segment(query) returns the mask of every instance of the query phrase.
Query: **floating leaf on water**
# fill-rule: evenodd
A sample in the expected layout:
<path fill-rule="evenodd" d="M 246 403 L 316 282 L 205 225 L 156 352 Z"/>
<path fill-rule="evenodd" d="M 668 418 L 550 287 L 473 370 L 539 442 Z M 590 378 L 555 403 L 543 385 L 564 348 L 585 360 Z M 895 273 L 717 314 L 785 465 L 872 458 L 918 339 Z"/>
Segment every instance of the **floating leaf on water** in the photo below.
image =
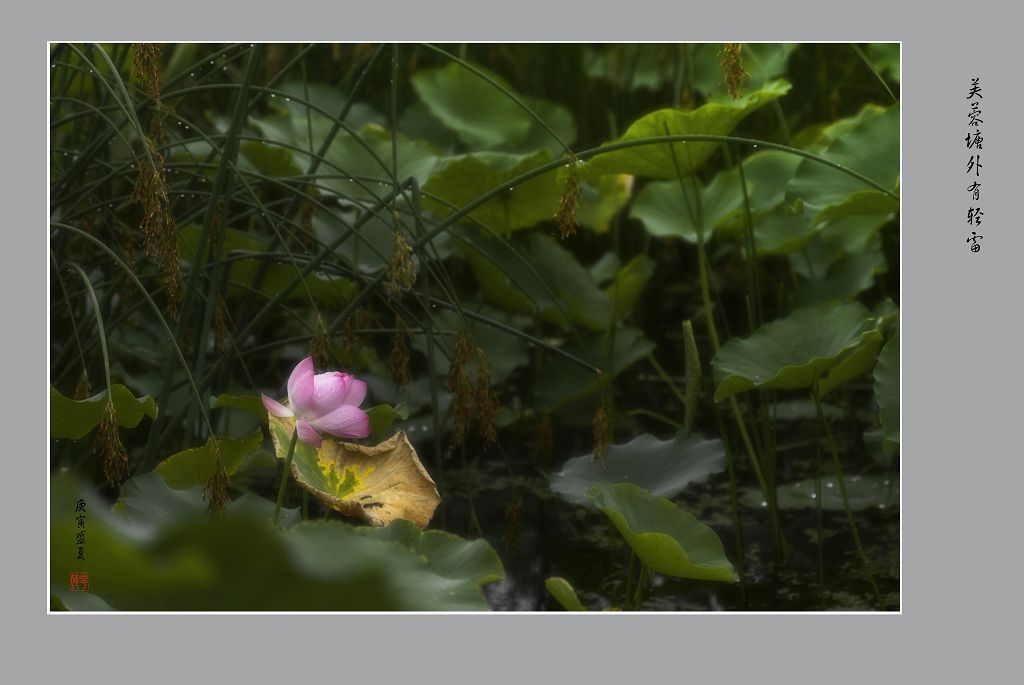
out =
<path fill-rule="evenodd" d="M 660 440 L 649 434 L 642 435 L 625 444 L 608 446 L 603 467 L 588 454 L 568 460 L 560 471 L 551 475 L 550 482 L 551 489 L 570 502 L 593 508 L 594 504 L 587 494 L 590 487 L 599 482 L 618 483 L 628 482 L 640 486 L 655 496 L 673 497 L 691 483 L 701 481 L 725 468 L 724 449 L 720 440 L 706 440 L 698 435 L 681 434 L 669 440 Z"/>
<path fill-rule="evenodd" d="M 653 496 L 636 485 L 626 483 L 620 484 L 598 483 L 590 488 L 588 495 L 599 509 L 610 519 L 642 562 L 653 571 L 682 578 L 728 582 L 737 582 L 738 578 L 717 534 L 690 514 L 681 510 L 670 500 Z"/>

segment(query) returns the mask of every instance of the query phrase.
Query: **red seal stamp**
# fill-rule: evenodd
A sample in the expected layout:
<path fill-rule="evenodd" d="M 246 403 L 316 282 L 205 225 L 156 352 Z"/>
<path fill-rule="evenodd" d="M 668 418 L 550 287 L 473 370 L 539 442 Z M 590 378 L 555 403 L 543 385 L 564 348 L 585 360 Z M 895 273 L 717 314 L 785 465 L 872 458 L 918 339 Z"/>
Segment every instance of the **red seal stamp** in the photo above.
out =
<path fill-rule="evenodd" d="M 89 576 L 88 572 L 70 572 L 70 592 L 89 592 Z"/>

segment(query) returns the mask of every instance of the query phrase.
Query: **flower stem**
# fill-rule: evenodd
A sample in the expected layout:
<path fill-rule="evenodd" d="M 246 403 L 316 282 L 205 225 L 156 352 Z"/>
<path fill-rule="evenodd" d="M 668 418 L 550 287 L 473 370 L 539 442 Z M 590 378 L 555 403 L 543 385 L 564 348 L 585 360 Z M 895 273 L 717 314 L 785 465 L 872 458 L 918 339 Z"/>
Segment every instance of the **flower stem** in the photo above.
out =
<path fill-rule="evenodd" d="M 290 467 L 293 457 L 298 437 L 296 428 L 293 433 L 289 448 L 285 459 L 285 463 L 274 510 L 273 521 L 275 525 L 278 523 L 279 514 L 281 509 L 290 472 Z"/>

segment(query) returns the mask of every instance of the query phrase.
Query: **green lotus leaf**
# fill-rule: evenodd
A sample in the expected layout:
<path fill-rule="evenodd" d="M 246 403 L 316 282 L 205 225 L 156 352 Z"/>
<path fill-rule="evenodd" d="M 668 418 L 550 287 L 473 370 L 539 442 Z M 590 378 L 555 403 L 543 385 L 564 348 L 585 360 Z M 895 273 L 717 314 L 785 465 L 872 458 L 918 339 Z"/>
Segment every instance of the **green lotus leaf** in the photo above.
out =
<path fill-rule="evenodd" d="M 762 106 L 786 94 L 791 85 L 782 79 L 764 84 L 762 89 L 744 95 L 734 100 L 708 103 L 692 111 L 662 109 L 647 115 L 634 122 L 616 142 L 672 135 L 727 135 L 748 115 Z M 583 176 L 589 179 L 602 174 L 616 173 L 657 178 L 675 178 L 678 174 L 691 175 L 715 152 L 719 142 L 691 142 L 670 144 L 660 143 L 623 149 L 597 155 L 582 166 Z"/>
<path fill-rule="evenodd" d="M 895 442 L 900 442 L 900 355 L 899 334 L 898 330 L 884 346 L 878 358 L 878 362 L 874 372 L 876 401 L 878 405 L 881 424 L 886 438 Z"/>
<path fill-rule="evenodd" d="M 900 151 L 900 108 L 895 105 L 883 110 L 871 105 L 846 122 L 834 124 L 823 136 L 829 143 L 820 156 L 855 171 L 893 191 L 898 187 Z M 837 169 L 806 158 L 800 165 L 787 189 L 790 194 L 801 199 L 816 212 L 815 223 L 847 214 L 884 214 L 897 211 L 900 203 L 862 181 Z"/>
<path fill-rule="evenodd" d="M 326 505 L 345 515 L 363 519 L 373 525 L 382 526 L 397 518 L 405 518 L 425 528 L 440 500 L 435 484 L 420 461 L 404 431 L 399 431 L 387 440 L 372 446 L 337 441 L 325 438 L 318 449 L 297 440 L 290 472 L 301 486 Z M 293 436 L 294 418 L 281 418 L 270 415 L 269 420 L 272 441 L 279 459 L 284 460 Z"/>
<path fill-rule="evenodd" d="M 883 337 L 881 331 L 876 329 L 864 335 L 860 344 L 850 353 L 846 355 L 834 366 L 827 373 L 820 381 L 819 390 L 822 397 L 827 395 L 837 388 L 849 382 L 858 378 L 875 367 Z"/>
<path fill-rule="evenodd" d="M 649 183 L 638 194 L 631 211 L 632 216 L 642 221 L 647 231 L 654 236 L 679 237 L 691 243 L 697 243 L 696 208 L 688 205 L 677 180 Z M 756 224 L 760 216 L 783 203 L 787 184 L 795 172 L 802 158 L 794 154 L 770 150 L 751 154 L 742 161 L 750 212 Z M 706 240 L 719 230 L 733 234 L 743 230 L 747 206 L 744 201 L 739 172 L 735 166 L 717 174 L 710 183 L 701 189 L 701 205 Z"/>
<path fill-rule="evenodd" d="M 748 338 L 735 338 L 723 345 L 713 360 L 716 384 L 715 401 L 719 402 L 737 393 L 756 388 L 771 389 L 790 389 L 809 388 L 848 354 L 875 339 L 877 334 L 871 313 L 859 302 L 837 305 L 821 305 L 797 310 L 785 318 L 763 325 Z"/>
<path fill-rule="evenodd" d="M 71 610 L 170 611 L 460 611 L 489 609 L 480 587 L 504 576 L 500 561 L 485 541 L 465 541 L 445 533 L 418 533 L 410 522 L 397 522 L 397 530 L 375 529 L 362 531 L 339 521 L 307 522 L 284 528 L 269 523 L 275 503 L 249 494 L 230 504 L 222 516 L 209 517 L 200 487 L 173 491 L 154 473 L 126 483 L 128 499 L 111 508 L 100 495 L 68 472 L 55 474 L 51 482 L 50 541 L 50 589 L 55 605 Z M 75 533 L 78 529 L 75 508 L 79 498 L 86 503 L 84 560 L 76 558 Z M 90 592 L 69 592 L 69 572 L 89 573 Z"/>
<path fill-rule="evenodd" d="M 263 434 L 260 429 L 245 438 L 240 439 L 224 437 L 211 438 L 202 446 L 181 451 L 168 457 L 158 464 L 154 470 L 171 488 L 179 490 L 193 486 L 206 486 L 216 468 L 215 442 L 225 469 L 229 476 L 236 472 L 247 456 L 258 449 L 263 443 Z"/>
<path fill-rule="evenodd" d="M 581 186 L 581 194 L 578 215 L 582 225 L 598 233 L 607 233 L 612 221 L 627 204 L 632 194 L 634 178 L 630 175 L 620 174 L 608 174 L 589 181 L 582 181 Z M 563 174 L 560 174 L 560 182 L 564 182 Z"/>
<path fill-rule="evenodd" d="M 419 69 L 412 77 L 413 88 L 439 121 L 456 133 L 463 142 L 470 147 L 492 149 L 506 145 L 518 145 L 525 139 L 531 128 L 532 119 L 522 107 L 500 89 L 469 69 L 453 62 L 441 68 Z M 503 78 L 482 68 L 476 67 L 504 89 L 511 91 L 511 87 Z"/>
<path fill-rule="evenodd" d="M 426 560 L 431 570 L 451 580 L 481 587 L 486 584 L 502 580 L 505 576 L 503 565 L 494 549 L 483 539 L 468 541 L 446 532 L 437 530 L 422 530 L 412 523 L 402 519 L 396 519 L 385 527 L 361 527 L 356 529 L 360 534 L 376 539 L 390 541 L 407 549 Z"/>
<path fill-rule="evenodd" d="M 682 578 L 728 582 L 737 582 L 738 578 L 730 561 L 726 558 L 723 545 L 717 534 L 690 514 L 682 511 L 670 500 L 653 496 L 636 485 L 628 483 L 617 484 L 597 483 L 590 488 L 588 495 L 599 509 L 610 519 L 642 562 L 653 571 Z"/>
<path fill-rule="evenodd" d="M 259 397 L 254 395 L 232 395 L 223 393 L 216 396 L 211 396 L 209 400 L 209 405 L 211 409 L 222 408 L 228 408 L 237 409 L 255 417 L 266 423 L 267 411 L 263 405 Z"/>
<path fill-rule="evenodd" d="M 551 154 L 543 149 L 531 155 L 525 156 L 494 152 L 471 154 L 448 158 L 431 176 L 423 187 L 425 208 L 441 216 L 447 215 L 497 188 L 506 187 L 505 191 L 471 212 L 465 221 L 475 220 L 499 234 L 530 227 L 540 222 L 554 219 L 563 189 L 554 170 L 514 186 L 508 185 L 511 180 L 552 160 Z"/>
<path fill-rule="evenodd" d="M 260 259 L 232 259 L 227 294 L 230 298 L 252 298 L 256 277 L 263 269 L 265 273 L 258 291 L 269 297 L 276 295 L 299 274 L 295 264 L 284 262 L 267 262 Z M 347 303 L 354 293 L 355 284 L 344 278 L 317 272 L 304 276 L 303 284 L 293 287 L 288 294 L 288 299 L 307 302 L 310 294 L 320 303 L 341 305 Z M 220 245 L 220 256 L 225 259 L 232 251 L 266 252 L 269 244 L 261 237 L 234 228 L 224 228 L 224 237 Z M 189 262 L 193 261 L 201 232 L 201 226 L 193 223 L 178 228 L 178 242 L 182 258 Z"/>
<path fill-rule="evenodd" d="M 691 483 L 701 481 L 725 468 L 724 451 L 721 441 L 704 439 L 698 435 L 680 433 L 672 439 L 660 440 L 649 434 L 641 435 L 626 444 L 610 445 L 607 449 L 603 466 L 589 454 L 568 460 L 559 472 L 553 473 L 550 478 L 550 488 L 570 502 L 593 508 L 594 504 L 587 494 L 591 486 L 599 482 L 620 483 L 627 482 L 640 486 L 654 496 L 670 498 L 678 494 Z"/>
<path fill-rule="evenodd" d="M 554 598 L 566 611 L 579 612 L 588 610 L 582 604 L 579 599 L 574 588 L 566 579 L 559 577 L 548 577 L 545 582 L 545 586 L 548 591 Z"/>
<path fill-rule="evenodd" d="M 66 438 L 77 440 L 88 434 L 100 423 L 103 418 L 107 403 L 107 389 L 85 400 L 72 400 L 50 385 L 50 434 L 52 438 Z M 158 411 L 155 400 L 148 395 L 136 398 L 126 386 L 119 384 L 112 384 L 110 388 L 118 425 L 125 428 L 135 428 L 145 415 L 155 420 Z"/>
<path fill-rule="evenodd" d="M 575 323 L 593 330 L 605 330 L 611 317 L 612 299 L 599 288 L 587 269 L 564 247 L 555 239 L 542 233 L 532 233 L 527 236 L 510 238 L 506 241 L 472 227 L 463 227 L 453 232 L 467 257 L 485 298 L 494 305 L 510 311 L 539 316 L 546 321 L 564 326 L 568 324 L 567 317 Z"/>
<path fill-rule="evenodd" d="M 633 258 L 622 267 L 616 275 L 615 281 L 603 290 L 604 294 L 612 300 L 615 316 L 621 318 L 631 313 L 643 290 L 654 273 L 655 267 L 655 262 L 645 255 L 641 254 Z"/>
<path fill-rule="evenodd" d="M 407 406 L 402 403 L 394 406 L 382 403 L 366 410 L 370 421 L 372 434 L 379 434 L 387 431 L 391 426 L 395 420 L 403 420 L 407 419 L 409 414 Z"/>

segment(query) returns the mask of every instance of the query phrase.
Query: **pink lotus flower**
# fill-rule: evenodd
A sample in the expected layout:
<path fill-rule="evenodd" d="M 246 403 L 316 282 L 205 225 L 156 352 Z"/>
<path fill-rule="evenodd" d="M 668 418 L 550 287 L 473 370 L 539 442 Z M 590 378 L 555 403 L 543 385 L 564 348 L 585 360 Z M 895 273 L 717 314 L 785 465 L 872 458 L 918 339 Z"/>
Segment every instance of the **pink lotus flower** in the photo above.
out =
<path fill-rule="evenodd" d="M 290 376 L 287 385 L 289 408 L 262 394 L 261 399 L 268 412 L 278 417 L 295 417 L 298 439 L 317 448 L 322 444 L 322 433 L 349 438 L 365 438 L 371 433 L 368 414 L 359 408 L 365 397 L 367 389 L 366 383 L 347 373 L 331 372 L 315 375 L 312 357 L 307 357 L 296 366 Z"/>

